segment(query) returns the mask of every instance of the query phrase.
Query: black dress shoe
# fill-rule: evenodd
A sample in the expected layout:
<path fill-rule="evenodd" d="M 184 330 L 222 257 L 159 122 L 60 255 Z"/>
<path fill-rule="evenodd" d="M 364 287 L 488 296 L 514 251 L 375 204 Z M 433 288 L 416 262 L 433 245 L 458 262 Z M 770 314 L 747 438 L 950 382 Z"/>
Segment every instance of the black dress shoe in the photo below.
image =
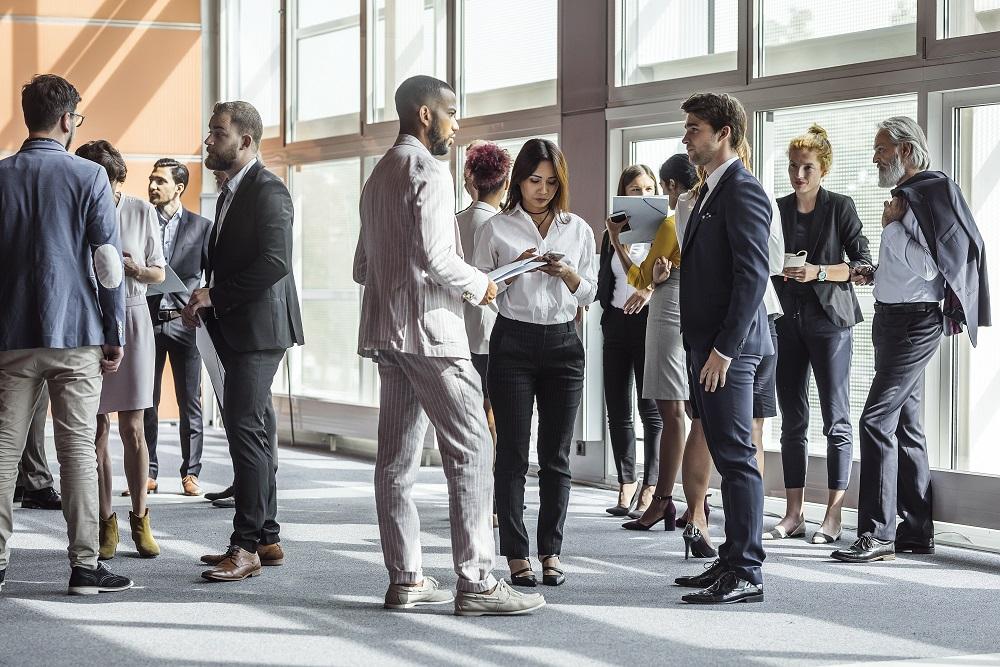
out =
<path fill-rule="evenodd" d="M 13 499 L 13 503 L 20 503 L 24 495 L 25 487 L 21 486 L 15 486 L 15 489 Z"/>
<path fill-rule="evenodd" d="M 841 562 L 854 563 L 865 563 L 883 560 L 896 560 L 894 542 L 879 540 L 868 534 L 860 536 L 848 549 L 834 551 L 830 557 Z"/>
<path fill-rule="evenodd" d="M 926 540 L 901 540 L 897 537 L 895 544 L 895 553 L 902 553 L 925 554 L 933 554 L 935 551 L 935 545 L 933 537 Z"/>
<path fill-rule="evenodd" d="M 721 578 L 721 576 L 729 571 L 727 566 L 723 564 L 720 559 L 717 559 L 709 565 L 707 565 L 703 573 L 693 576 L 681 577 L 675 578 L 675 584 L 679 586 L 693 588 L 708 588 Z"/>
<path fill-rule="evenodd" d="M 763 584 L 755 584 L 741 578 L 731 571 L 727 571 L 711 586 L 703 590 L 682 596 L 684 602 L 694 604 L 729 604 L 741 602 L 764 602 Z"/>
<path fill-rule="evenodd" d="M 233 486 L 229 486 L 224 490 L 220 492 L 214 492 L 204 493 L 203 496 L 206 500 L 213 501 L 233 497 L 234 495 L 234 491 Z"/>
<path fill-rule="evenodd" d="M 60 495 L 51 487 L 46 487 L 36 491 L 31 491 L 25 490 L 21 500 L 21 507 L 27 509 L 62 510 L 62 503 Z"/>
<path fill-rule="evenodd" d="M 230 497 L 225 497 L 214 500 L 211 502 L 212 506 L 219 508 L 235 508 L 236 505 L 234 497 L 228 496 Z"/>

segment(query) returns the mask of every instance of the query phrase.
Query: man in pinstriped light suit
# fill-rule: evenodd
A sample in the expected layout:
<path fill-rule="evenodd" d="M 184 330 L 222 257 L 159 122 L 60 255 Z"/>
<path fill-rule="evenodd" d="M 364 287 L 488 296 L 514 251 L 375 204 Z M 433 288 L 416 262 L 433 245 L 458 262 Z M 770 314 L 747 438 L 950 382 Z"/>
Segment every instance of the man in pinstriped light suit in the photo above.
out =
<path fill-rule="evenodd" d="M 375 487 L 376 505 L 385 564 L 391 577 L 384 607 L 394 609 L 453 602 L 456 615 L 521 614 L 545 605 L 541 595 L 523 595 L 492 576 L 494 546 L 491 517 L 493 488 L 491 438 L 481 408 L 483 398 L 477 374 L 472 365 L 463 319 L 463 299 L 484 305 L 496 298 L 497 286 L 484 274 L 464 263 L 457 250 L 454 210 L 454 186 L 447 164 L 434 157 L 448 155 L 457 130 L 455 93 L 447 83 L 427 76 L 413 76 L 400 85 L 395 97 L 401 135 L 376 166 L 363 191 L 360 204 L 361 228 L 354 263 L 354 280 L 365 286 L 359 335 L 359 355 L 373 358 L 378 365 L 381 384 Z M 451 535 L 458 593 L 455 597 L 422 571 L 419 517 L 412 495 L 428 421 L 435 427 L 449 492 Z"/>

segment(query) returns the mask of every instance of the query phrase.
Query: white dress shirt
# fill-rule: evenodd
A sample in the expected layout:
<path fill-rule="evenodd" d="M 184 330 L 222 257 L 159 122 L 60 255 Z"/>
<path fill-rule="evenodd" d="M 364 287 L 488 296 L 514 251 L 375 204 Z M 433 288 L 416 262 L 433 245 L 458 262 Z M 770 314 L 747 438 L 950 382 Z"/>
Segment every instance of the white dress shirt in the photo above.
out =
<path fill-rule="evenodd" d="M 876 301 L 884 303 L 912 303 L 941 301 L 944 297 L 944 280 L 936 264 L 912 210 L 908 208 L 901 221 L 892 222 L 883 229 L 879 252 L 879 262 L 875 275 L 874 296 Z"/>
<path fill-rule="evenodd" d="M 498 285 L 497 307 L 501 316 L 517 321 L 548 325 L 565 323 L 575 319 L 578 307 L 585 306 L 593 302 L 597 291 L 597 265 L 594 235 L 588 224 L 576 214 L 564 212 L 553 221 L 544 240 L 530 217 L 519 205 L 508 214 L 501 213 L 490 219 L 479 231 L 476 237 L 474 265 L 487 272 L 512 262 L 526 250 L 533 247 L 539 255 L 549 252 L 562 252 L 564 256 L 561 261 L 571 267 L 580 277 L 580 283 L 575 293 L 571 293 L 563 280 L 538 271 L 529 272 L 516 277 L 511 284 L 501 281 Z"/>
<path fill-rule="evenodd" d="M 618 257 L 612 257 L 611 266 L 614 277 L 614 286 L 611 301 L 611 305 L 622 310 L 629 297 L 635 294 L 636 290 L 628 281 L 628 277 Z M 629 245 L 628 255 L 632 263 L 636 265 L 640 264 L 647 258 L 651 247 L 651 243 L 634 243 Z"/>
<path fill-rule="evenodd" d="M 475 354 L 489 354 L 489 340 L 496 317 L 497 310 L 495 304 L 484 306 L 466 301 L 464 305 L 464 316 L 466 331 L 469 339 L 470 353 Z M 478 201 L 456 215 L 464 259 L 472 265 L 475 249 L 475 236 L 485 223 L 498 213 L 497 209 L 485 202 Z"/>

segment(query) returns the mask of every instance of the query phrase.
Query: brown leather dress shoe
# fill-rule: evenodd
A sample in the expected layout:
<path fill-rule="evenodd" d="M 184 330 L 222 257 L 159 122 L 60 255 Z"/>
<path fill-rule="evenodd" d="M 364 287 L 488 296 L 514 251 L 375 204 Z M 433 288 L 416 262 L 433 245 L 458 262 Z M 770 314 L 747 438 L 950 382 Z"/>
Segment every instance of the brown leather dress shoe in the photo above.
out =
<path fill-rule="evenodd" d="M 284 558 L 284 554 L 279 542 L 272 544 L 258 544 L 256 553 L 260 560 L 262 566 L 279 566 L 283 564 Z M 228 554 L 209 554 L 201 557 L 201 562 L 210 565 L 216 565 L 226 558 Z"/>
<path fill-rule="evenodd" d="M 250 577 L 260 576 L 261 572 L 261 561 L 256 553 L 251 553 L 235 545 L 230 545 L 225 557 L 211 569 L 204 571 L 201 575 L 204 579 L 212 581 L 240 581 Z"/>
<path fill-rule="evenodd" d="M 200 496 L 202 492 L 198 483 L 198 477 L 194 475 L 188 475 L 182 478 L 183 495 L 188 496 Z"/>
<path fill-rule="evenodd" d="M 148 477 L 146 485 L 147 489 L 147 494 L 154 494 L 158 492 L 158 483 L 156 479 Z M 130 497 L 130 492 L 127 488 L 120 493 L 122 497 Z"/>

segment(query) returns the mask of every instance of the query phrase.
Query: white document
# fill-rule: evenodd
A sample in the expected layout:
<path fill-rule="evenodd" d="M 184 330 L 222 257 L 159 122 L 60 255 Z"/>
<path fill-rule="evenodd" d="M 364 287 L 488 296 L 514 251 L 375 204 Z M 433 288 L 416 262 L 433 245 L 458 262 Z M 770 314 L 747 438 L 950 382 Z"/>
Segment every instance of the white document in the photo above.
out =
<path fill-rule="evenodd" d="M 663 221 L 669 214 L 669 208 L 668 197 L 664 196 L 633 197 L 627 196 L 616 196 L 613 198 L 612 213 L 624 212 L 628 215 L 630 230 L 622 233 L 620 239 L 623 244 L 644 243 L 650 243 L 654 240 L 656 233 Z"/>
<path fill-rule="evenodd" d="M 167 263 L 164 267 L 165 273 L 165 277 L 164 281 L 158 284 L 151 284 L 147 286 L 147 296 L 176 293 L 186 291 L 186 286 L 173 269 Z"/>
<path fill-rule="evenodd" d="M 204 364 L 208 372 L 219 406 L 223 406 L 225 371 L 218 356 L 208 331 L 204 324 L 195 329 L 196 339 L 196 344 Z"/>
<path fill-rule="evenodd" d="M 807 260 L 807 251 L 803 250 L 796 253 L 785 253 L 784 258 L 784 268 L 800 268 L 804 266 Z"/>
<path fill-rule="evenodd" d="M 530 271 L 547 263 L 537 258 L 525 258 L 500 267 L 488 273 L 488 277 L 496 283 L 502 280 L 506 280 Z"/>

